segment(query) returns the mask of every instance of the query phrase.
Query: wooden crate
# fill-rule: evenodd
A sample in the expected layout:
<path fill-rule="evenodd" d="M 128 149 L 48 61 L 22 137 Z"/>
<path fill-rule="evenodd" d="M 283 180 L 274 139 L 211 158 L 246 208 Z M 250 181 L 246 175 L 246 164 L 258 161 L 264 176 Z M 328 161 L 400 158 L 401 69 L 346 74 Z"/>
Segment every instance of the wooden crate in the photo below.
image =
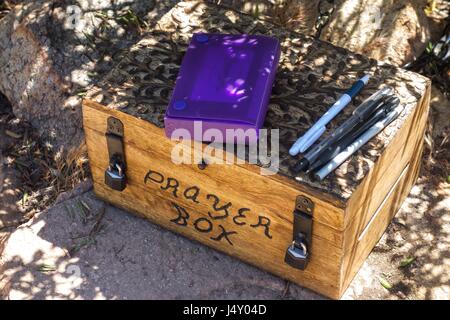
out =
<path fill-rule="evenodd" d="M 83 104 L 83 119 L 95 193 L 104 200 L 131 211 L 164 227 L 332 298 L 340 297 L 369 253 L 383 233 L 417 178 L 429 105 L 430 83 L 427 78 L 358 55 L 324 42 L 285 30 L 228 9 L 209 4 L 179 3 L 139 43 L 132 47 L 121 63 L 97 86 L 89 92 Z M 236 164 L 210 164 L 218 155 L 203 156 L 208 166 L 193 164 L 173 164 L 170 151 L 179 143 L 164 137 L 163 116 L 188 42 L 193 32 L 209 32 L 263 34 L 280 38 L 282 46 L 282 53 L 265 125 L 269 129 L 280 129 L 280 161 L 278 174 L 261 176 L 260 166 L 246 162 Z M 328 133 L 352 112 L 355 106 L 386 83 L 393 86 L 405 109 L 400 117 L 322 182 L 313 181 L 304 175 L 293 176 L 288 167 L 296 160 L 288 154 L 289 147 L 329 106 L 340 94 L 366 71 L 373 77 L 360 95 L 328 128 Z M 284 262 L 286 251 L 293 239 L 294 213 L 297 202 L 305 197 L 313 202 L 309 263 L 303 271 Z M 106 134 L 108 117 L 119 119 L 124 125 L 124 149 L 127 165 L 127 187 L 122 191 L 114 191 L 104 184 L 104 174 L 109 162 Z"/>

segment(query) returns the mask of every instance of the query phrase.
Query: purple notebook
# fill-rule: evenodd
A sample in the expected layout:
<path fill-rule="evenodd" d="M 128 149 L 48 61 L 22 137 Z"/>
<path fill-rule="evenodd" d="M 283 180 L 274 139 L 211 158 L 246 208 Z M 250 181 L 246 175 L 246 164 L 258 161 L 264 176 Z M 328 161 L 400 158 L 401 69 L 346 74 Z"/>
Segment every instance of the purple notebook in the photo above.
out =
<path fill-rule="evenodd" d="M 194 140 L 234 143 L 253 143 L 247 138 L 241 139 L 238 131 L 232 131 L 226 129 L 251 129 L 258 136 L 259 130 L 263 124 L 280 54 L 280 48 L 279 41 L 275 38 L 257 35 L 240 35 L 206 34 L 202 33 L 194 35 L 184 56 L 171 99 L 164 118 L 165 132 L 168 137 L 172 137 L 172 133 L 177 129 L 186 129 Z"/>

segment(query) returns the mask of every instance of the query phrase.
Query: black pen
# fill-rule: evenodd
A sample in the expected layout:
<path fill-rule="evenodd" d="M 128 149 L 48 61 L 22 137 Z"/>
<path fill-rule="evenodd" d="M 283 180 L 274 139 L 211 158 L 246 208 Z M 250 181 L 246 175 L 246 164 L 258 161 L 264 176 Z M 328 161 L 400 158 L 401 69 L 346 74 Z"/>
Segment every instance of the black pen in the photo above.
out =
<path fill-rule="evenodd" d="M 304 156 L 296 165 L 290 169 L 295 172 L 305 171 L 309 168 L 310 164 L 316 160 L 325 150 L 352 130 L 356 126 L 367 119 L 373 112 L 379 108 L 386 102 L 393 98 L 392 91 L 394 90 L 390 87 L 386 86 L 373 94 L 356 108 L 353 112 L 351 117 L 349 118 L 343 123 L 329 136 L 323 140 L 309 151 Z"/>
<path fill-rule="evenodd" d="M 351 132 L 340 140 L 328 148 L 309 167 L 308 171 L 313 171 L 327 163 L 343 150 L 355 140 L 364 132 L 376 123 L 386 117 L 389 112 L 390 112 L 399 105 L 399 100 L 397 99 L 392 101 L 376 111 L 371 116 L 367 121 L 358 126 Z"/>
<path fill-rule="evenodd" d="M 399 105 L 391 111 L 383 118 L 377 122 L 369 128 L 353 141 L 348 147 L 337 155 L 327 163 L 314 173 L 314 178 L 322 180 L 356 152 L 364 145 L 375 136 L 385 128 L 401 114 L 404 108 L 404 106 Z"/>

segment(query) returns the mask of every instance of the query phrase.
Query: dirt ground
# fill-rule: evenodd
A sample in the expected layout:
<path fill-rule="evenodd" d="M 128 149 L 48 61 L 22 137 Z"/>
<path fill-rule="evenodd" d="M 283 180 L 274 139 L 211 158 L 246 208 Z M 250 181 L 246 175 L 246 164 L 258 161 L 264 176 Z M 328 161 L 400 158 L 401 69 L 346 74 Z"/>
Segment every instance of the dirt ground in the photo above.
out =
<path fill-rule="evenodd" d="M 216 251 L 172 233 L 121 210 L 110 206 L 99 200 L 92 193 L 89 182 L 85 182 L 70 192 L 63 193 L 52 207 L 35 215 L 32 220 L 16 229 L 6 242 L 0 262 L 4 268 L 3 277 L 0 281 L 0 293 L 6 299 L 311 299 L 316 300 L 325 298 L 309 290 L 287 282 Z M 449 299 L 448 261 L 449 205 L 449 194 L 427 193 L 420 182 L 413 190 L 386 233 L 370 255 L 344 295 L 342 299 Z"/>
<path fill-rule="evenodd" d="M 111 207 L 95 198 L 90 188 L 89 175 L 83 149 L 73 151 L 71 155 L 64 159 L 41 140 L 30 125 L 14 117 L 6 100 L 0 95 L 0 298 L 11 299 L 91 298 L 130 299 L 162 298 L 285 299 L 322 299 L 323 297 L 198 244 L 175 235 L 121 210 Z M 450 103 L 440 87 L 433 87 L 430 118 L 419 179 L 387 230 L 368 258 L 344 295 L 343 299 L 450 299 Z"/>
<path fill-rule="evenodd" d="M 101 298 L 120 299 L 174 298 L 299 299 L 324 299 L 319 295 L 287 282 L 213 250 L 175 235 L 121 210 L 109 206 L 96 198 L 90 189 L 89 178 L 70 191 L 70 186 L 60 192 L 52 192 L 52 185 L 33 186 L 32 173 L 37 170 L 39 177 L 48 175 L 48 167 L 36 159 L 31 173 L 23 168 L 25 163 L 17 164 L 17 159 L 27 160 L 20 152 L 28 139 L 38 139 L 29 133 L 30 127 L 14 118 L 4 100 L 0 110 L 0 128 L 2 164 L 0 172 L 0 197 L 2 204 L 0 211 L 0 243 L 2 274 L 0 281 L 0 292 L 5 299 Z M 431 120 L 435 124 L 432 136 L 434 149 L 426 148 L 420 177 L 402 207 L 344 295 L 343 299 L 450 299 L 450 184 L 447 178 L 450 155 L 448 136 L 450 125 L 444 120 L 450 109 L 449 101 L 433 89 Z M 222 271 L 217 274 L 218 260 Z M 36 140 L 28 143 L 39 144 Z"/>

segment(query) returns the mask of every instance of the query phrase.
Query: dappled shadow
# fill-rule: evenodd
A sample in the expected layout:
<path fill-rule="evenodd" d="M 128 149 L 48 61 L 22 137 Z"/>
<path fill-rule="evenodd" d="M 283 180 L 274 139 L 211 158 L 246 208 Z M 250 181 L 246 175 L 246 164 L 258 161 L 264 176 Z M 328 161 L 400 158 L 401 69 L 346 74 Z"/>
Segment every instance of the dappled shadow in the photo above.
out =
<path fill-rule="evenodd" d="M 163 14 L 167 12 L 178 1 L 134 1 L 130 0 L 110 1 L 65 0 L 59 1 L 31 1 L 23 0 L 12 11 L 1 20 L 2 25 L 0 34 L 1 42 L 0 59 L 2 66 L 0 73 L 0 89 L 12 103 L 15 115 L 30 122 L 42 136 L 57 147 L 77 146 L 82 140 L 81 101 L 88 87 L 103 77 L 122 57 L 129 47 L 139 39 L 148 27 L 153 26 Z"/>
<path fill-rule="evenodd" d="M 86 152 L 83 147 L 72 149 L 64 155 L 56 152 L 40 139 L 35 130 L 28 122 L 19 119 L 12 114 L 12 107 L 4 96 L 0 94 L 0 234 L 9 227 L 15 227 L 27 221 L 36 213 L 45 209 L 54 202 L 56 198 L 61 192 L 71 189 L 90 174 L 87 163 Z"/>
<path fill-rule="evenodd" d="M 422 169 L 418 181 L 389 226 L 386 232 L 369 257 L 361 272 L 356 277 L 352 287 L 359 288 L 360 294 L 388 298 L 411 299 L 448 299 L 448 285 L 449 281 L 448 262 L 450 255 L 449 231 L 448 227 L 450 190 L 445 186 L 445 182 L 430 181 L 429 171 Z M 385 278 L 392 287 L 387 291 L 378 281 L 378 277 Z M 366 279 L 369 273 L 371 279 Z"/>
<path fill-rule="evenodd" d="M 420 161 L 420 170 L 418 180 L 389 226 L 387 230 L 369 257 L 367 263 L 356 277 L 352 287 L 359 288 L 360 293 L 387 298 L 395 297 L 401 299 L 448 299 L 448 285 L 449 281 L 448 262 L 450 255 L 450 249 L 448 221 L 450 214 L 450 188 L 445 179 L 450 169 L 449 161 L 450 157 L 450 143 L 448 139 L 450 127 L 447 120 L 447 125 L 443 127 L 428 126 L 428 130 L 433 128 L 433 132 L 426 132 L 434 139 L 434 146 L 430 147 L 429 143 L 417 145 L 424 149 Z M 388 290 L 384 289 L 378 281 L 378 277 L 386 278 L 392 287 Z M 367 279 L 367 274 L 371 274 L 371 279 Z M 415 154 L 421 152 L 420 148 Z"/>
<path fill-rule="evenodd" d="M 385 65 L 380 65 L 375 61 L 322 41 L 283 29 L 263 21 L 255 21 L 251 16 L 235 13 L 231 10 L 217 9 L 213 6 L 193 5 L 185 5 L 172 13 L 172 17 L 160 21 L 158 27 L 148 33 L 146 38 L 131 49 L 130 54 L 97 86 L 89 93 L 88 97 L 104 105 L 146 120 L 161 128 L 164 126 L 164 114 L 174 86 L 182 57 L 186 49 L 192 32 L 205 32 L 261 34 L 278 38 L 282 46 L 282 54 L 277 72 L 264 127 L 268 129 L 279 129 L 280 142 L 279 151 L 280 162 L 279 173 L 310 188 L 311 192 L 319 190 L 324 194 L 330 194 L 331 201 L 348 199 L 358 186 L 393 138 L 398 130 L 414 109 L 425 90 L 427 83 L 425 78 Z M 360 77 L 368 72 L 372 77 L 361 94 L 350 103 L 327 128 L 324 136 L 329 135 L 354 109 L 361 102 L 381 87 L 386 84 L 393 86 L 402 103 L 405 104 L 405 110 L 389 131 L 384 133 L 365 146 L 349 161 L 323 181 L 315 181 L 306 175 L 295 175 L 290 168 L 298 161 L 299 157 L 291 157 L 288 152 L 290 147 L 329 107 L 338 97 Z M 190 17 L 182 17 L 187 13 Z"/>
<path fill-rule="evenodd" d="M 153 25 L 177 1 L 77 1 L 73 0 L 49 1 L 16 0 L 7 5 L 0 0 L 0 89 L 12 103 L 12 109 L 19 120 L 8 111 L 5 128 L 0 124 L 0 152 L 1 165 L 6 164 L 0 171 L 0 226 L 2 233 L 9 226 L 15 226 L 52 204 L 59 193 L 73 187 L 73 183 L 78 181 L 78 173 L 86 174 L 86 164 L 82 141 L 81 100 L 88 87 L 100 79 L 121 59 L 121 54 L 140 38 L 145 28 Z M 82 8 L 82 26 L 71 25 L 75 11 L 69 10 L 72 5 Z M 9 129 L 9 136 L 2 129 Z M 0 94 L 0 105 L 4 96 Z"/>
<path fill-rule="evenodd" d="M 261 283 L 259 278 L 268 276 L 252 268 L 233 277 L 237 268 L 247 270 L 247 266 L 203 247 L 196 245 L 139 219 L 118 215 L 101 217 L 99 209 L 82 214 L 83 209 L 78 206 L 74 217 L 61 216 L 52 221 L 47 211 L 32 223 L 41 229 L 34 231 L 47 247 L 43 251 L 35 250 L 28 258 L 11 256 L 3 270 L 11 270 L 12 288 L 20 297 L 33 298 L 55 297 L 60 298 L 169 298 L 197 297 L 201 298 L 222 297 L 221 293 L 228 288 L 237 288 L 236 292 L 242 292 L 246 286 L 253 288 L 247 296 L 236 293 L 236 298 L 243 298 L 263 292 L 263 297 L 279 297 L 283 282 L 275 279 Z M 263 34 L 275 36 L 283 43 L 284 50 L 265 126 L 280 129 L 282 174 L 292 178 L 289 167 L 293 160 L 286 154 L 291 143 L 313 123 L 343 91 L 365 72 L 373 73 L 373 79 L 364 92 L 329 128 L 329 132 L 351 112 L 357 104 L 386 82 L 398 87 L 398 93 L 410 112 L 423 92 L 425 81 L 419 77 L 415 78 L 388 66 L 377 66 L 376 62 L 367 58 L 310 38 L 278 29 L 267 23 L 257 22 L 245 15 L 229 14 L 210 6 L 192 20 L 177 16 L 156 29 L 144 33 L 156 40 L 137 47 L 106 80 L 103 95 L 106 103 L 119 102 L 119 109 L 147 120 L 161 127 L 163 115 L 175 81 L 179 65 L 191 33 L 196 31 Z M 396 130 L 390 130 L 366 146 L 342 168 L 321 184 L 302 177 L 302 183 L 311 185 L 316 190 L 325 190 L 339 196 L 348 196 L 360 182 L 395 134 Z M 80 276 L 72 279 L 72 272 L 63 278 L 69 291 L 60 290 L 57 277 L 71 265 L 79 266 Z M 93 63 L 91 71 L 98 73 L 94 78 L 99 80 L 116 59 L 106 58 L 103 64 Z M 89 43 L 102 48 L 104 54 L 110 57 L 108 43 L 96 36 L 94 41 L 84 39 L 83 50 L 88 50 Z M 202 281 L 191 282 L 196 275 L 216 281 L 228 281 L 215 288 L 204 290 Z M 295 286 L 289 298 L 318 297 Z M 119 60 L 133 41 L 116 45 Z M 209 252 L 208 264 L 198 263 L 198 252 Z M 98 227 L 104 224 L 109 225 L 115 236 L 106 237 L 106 229 Z M 73 89 L 83 96 L 86 87 L 77 83 Z M 223 264 L 230 265 L 230 270 L 224 274 L 214 270 L 223 270 Z M 90 207 L 99 201 L 91 198 L 86 200 Z M 65 40 L 56 36 L 53 40 L 63 45 Z M 194 12 L 196 7 L 183 9 L 186 14 Z M 46 252 L 55 253 L 54 258 L 44 258 Z M 31 286 L 30 271 L 38 285 Z M 71 64 L 71 74 L 81 66 Z M 180 256 L 180 248 L 188 248 L 182 251 L 186 264 Z M 405 120 L 406 114 L 397 122 L 398 126 Z M 146 242 L 145 233 L 153 234 Z M 65 60 L 61 60 L 60 67 L 65 68 Z M 124 234 L 133 236 L 128 238 L 119 237 Z M 143 224 L 145 229 L 137 232 Z"/>
<path fill-rule="evenodd" d="M 21 181 L 20 180 L 17 173 L 9 166 L 9 162 L 7 158 L 7 152 L 4 151 L 14 144 L 16 139 L 19 135 L 15 132 L 9 130 L 16 125 L 11 122 L 11 106 L 8 100 L 0 92 L 0 246 L 1 248 L 2 237 L 1 230 L 19 225 L 22 220 L 22 215 L 16 203 L 20 198 L 18 190 Z"/>
<path fill-rule="evenodd" d="M 380 60 L 384 60 L 396 65 L 401 65 L 416 58 L 425 50 L 427 40 L 428 24 L 424 11 L 427 1 L 397 1 L 383 0 L 378 2 L 362 1 L 358 2 L 344 1 L 339 4 L 339 9 L 334 11 L 331 17 L 331 24 L 321 38 L 335 44 Z"/>
<path fill-rule="evenodd" d="M 208 2 L 218 4 L 242 12 L 249 14 L 261 20 L 265 20 L 293 31 L 312 36 L 319 37 L 321 28 L 325 25 L 334 6 L 334 0 L 311 0 L 307 1 L 289 0 L 281 1 L 259 0 L 245 1 L 247 0 L 209 0 Z"/>
<path fill-rule="evenodd" d="M 83 298 L 87 299 L 103 297 L 112 298 L 118 297 L 125 298 L 129 297 L 162 298 L 167 297 L 182 298 L 184 294 L 202 298 L 209 298 L 220 295 L 220 291 L 229 288 L 236 288 L 236 297 L 252 297 L 258 296 L 275 298 L 280 297 L 285 288 L 285 282 L 242 264 L 230 258 L 223 258 L 230 263 L 238 265 L 247 270 L 244 274 L 250 280 L 231 278 L 222 287 L 217 285 L 205 292 L 200 292 L 203 286 L 202 280 L 192 285 L 192 275 L 201 272 L 213 274 L 215 284 L 228 276 L 210 271 L 222 269 L 222 258 L 217 258 L 217 253 L 213 252 L 214 267 L 193 268 L 193 260 L 185 265 L 186 270 L 181 275 L 186 287 L 169 289 L 181 280 L 179 276 L 171 281 L 167 281 L 168 275 L 162 271 L 178 266 L 179 254 L 159 252 L 164 264 L 154 260 L 152 256 L 146 256 L 146 263 L 153 262 L 153 266 L 156 270 L 144 270 L 144 277 L 162 277 L 151 283 L 141 281 L 140 274 L 131 282 L 137 286 L 128 295 L 121 290 L 131 285 L 129 280 L 118 283 L 118 274 L 126 273 L 135 267 L 139 269 L 144 268 L 141 263 L 136 263 L 135 257 L 122 257 L 121 252 L 135 248 L 137 252 L 136 258 L 142 257 L 142 247 L 135 244 L 136 227 L 143 223 L 148 228 L 157 228 L 139 219 L 129 217 L 137 221 L 131 229 L 133 237 L 128 246 L 124 249 L 123 243 L 115 244 L 109 253 L 113 252 L 121 267 L 120 272 L 115 272 L 108 263 L 100 267 L 96 265 L 97 257 L 93 261 L 93 267 L 80 266 L 82 272 L 99 270 L 91 280 L 87 282 L 83 292 L 79 292 L 72 285 L 78 283 L 79 278 L 73 278 L 73 266 L 77 266 L 79 256 L 89 248 L 103 255 L 102 246 L 96 247 L 96 240 L 103 236 L 101 227 L 98 232 L 91 233 L 99 215 L 95 212 L 81 219 L 82 230 L 74 230 L 76 222 L 66 215 L 52 216 L 60 221 L 52 221 L 50 212 L 44 212 L 30 224 L 20 227 L 15 234 L 19 237 L 22 232 L 37 233 L 39 240 L 36 246 L 24 242 L 24 248 L 19 250 L 20 254 L 9 256 L 2 266 L 2 277 L 9 277 L 7 286 L 21 298 Z M 180 240 L 183 244 L 171 248 L 177 253 L 180 247 L 186 247 L 188 241 L 164 231 L 163 234 L 171 234 L 169 243 Z M 309 291 L 298 288 L 291 288 L 292 292 L 305 292 L 309 295 L 316 296 Z M 195 245 L 191 251 L 205 251 L 212 253 L 208 249 Z M 108 279 L 107 284 L 102 285 L 97 281 L 102 275 Z M 116 227 L 127 226 L 122 221 L 117 221 L 111 224 Z M 203 265 L 196 254 L 188 257 Z M 125 241 L 115 233 L 113 239 Z M 250 289 L 252 293 L 246 296 L 242 292 Z M 153 241 L 159 241 L 161 234 L 157 234 Z M 236 273 L 234 265 L 228 275 Z M 267 284 L 261 282 L 266 276 L 269 280 Z M 158 288 L 150 293 L 149 287 Z M 170 38 L 170 33 L 165 33 L 166 38 Z M 84 210 L 76 206 L 75 211 Z M 207 31 L 215 31 L 210 26 Z M 14 244 L 14 234 L 10 240 Z M 104 244 L 111 243 L 110 239 Z"/>
<path fill-rule="evenodd" d="M 172 233 L 123 211 L 106 205 L 89 192 L 80 197 L 61 203 L 35 217 L 31 224 L 22 226 L 14 232 L 6 246 L 2 262 L 3 284 L 0 276 L 0 285 L 8 283 L 8 291 L 4 297 L 9 299 L 273 299 L 287 298 L 321 299 L 324 298 L 308 290 L 293 286 L 285 293 L 285 281 L 204 246 Z"/>

